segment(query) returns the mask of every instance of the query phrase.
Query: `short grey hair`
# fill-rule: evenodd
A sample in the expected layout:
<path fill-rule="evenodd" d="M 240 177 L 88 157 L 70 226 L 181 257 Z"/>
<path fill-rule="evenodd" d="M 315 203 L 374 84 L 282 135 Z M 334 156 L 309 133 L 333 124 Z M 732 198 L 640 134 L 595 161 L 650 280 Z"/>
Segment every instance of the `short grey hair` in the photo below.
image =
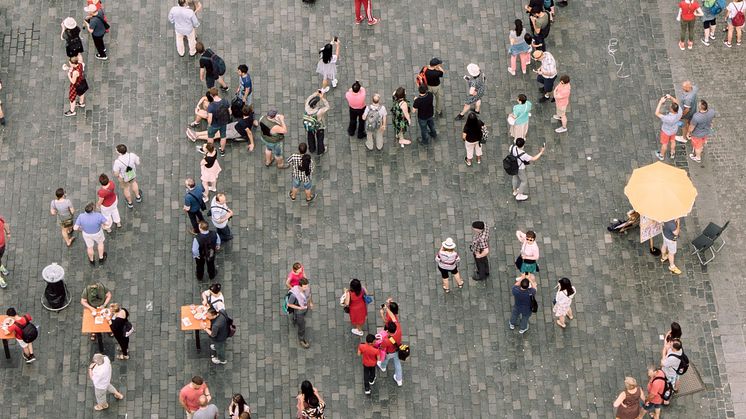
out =
<path fill-rule="evenodd" d="M 93 355 L 93 362 L 97 364 L 97 365 L 101 365 L 103 364 L 106 356 L 100 353 L 97 353 Z"/>

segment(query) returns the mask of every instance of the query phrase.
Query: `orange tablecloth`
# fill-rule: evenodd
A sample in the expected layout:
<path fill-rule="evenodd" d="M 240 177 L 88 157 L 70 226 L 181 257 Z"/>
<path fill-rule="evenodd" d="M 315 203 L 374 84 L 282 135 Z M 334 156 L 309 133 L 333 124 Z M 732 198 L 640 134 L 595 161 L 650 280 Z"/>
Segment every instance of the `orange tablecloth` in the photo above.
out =
<path fill-rule="evenodd" d="M 11 333 L 5 333 L 5 331 L 4 330 L 0 328 L 0 339 L 5 340 L 15 339 L 15 336 Z M 0 324 L 1 324 L 10 316 L 5 315 L 0 315 Z"/>
<path fill-rule="evenodd" d="M 100 333 L 111 333 L 110 324 L 109 326 L 108 318 L 104 318 L 103 324 L 95 324 L 95 317 L 91 315 L 91 310 L 84 308 L 82 316 L 82 326 L 81 330 L 83 334 Z"/>
<path fill-rule="evenodd" d="M 198 330 L 202 330 L 206 324 L 207 327 L 211 324 L 210 320 L 201 320 L 195 319 L 190 309 L 190 305 L 181 306 L 180 315 L 178 320 L 182 331 Z M 188 318 L 191 323 L 192 324 L 186 327 L 181 319 Z"/>

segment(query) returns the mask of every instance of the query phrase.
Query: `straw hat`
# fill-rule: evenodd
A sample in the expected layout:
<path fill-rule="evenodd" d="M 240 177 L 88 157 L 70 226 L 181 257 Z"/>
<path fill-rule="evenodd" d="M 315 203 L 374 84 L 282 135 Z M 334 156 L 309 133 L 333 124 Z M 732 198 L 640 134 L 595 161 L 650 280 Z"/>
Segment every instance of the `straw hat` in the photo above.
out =
<path fill-rule="evenodd" d="M 456 245 L 453 239 L 449 237 L 444 241 L 442 243 L 442 247 L 447 250 L 451 250 L 455 249 Z"/>
<path fill-rule="evenodd" d="M 470 63 L 467 67 L 467 71 L 470 76 L 475 77 L 479 76 L 481 72 L 479 67 L 478 65 L 474 63 Z"/>
<path fill-rule="evenodd" d="M 72 17 L 68 17 L 64 19 L 63 24 L 64 27 L 71 30 L 78 26 L 74 18 Z"/>

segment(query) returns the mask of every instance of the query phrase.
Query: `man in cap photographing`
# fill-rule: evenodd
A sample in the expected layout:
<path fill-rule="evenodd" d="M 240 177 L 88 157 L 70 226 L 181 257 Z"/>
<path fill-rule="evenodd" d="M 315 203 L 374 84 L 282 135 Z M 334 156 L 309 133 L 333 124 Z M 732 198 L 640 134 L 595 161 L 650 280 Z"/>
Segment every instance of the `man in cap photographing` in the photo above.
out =
<path fill-rule="evenodd" d="M 489 265 L 487 257 L 489 253 L 489 231 L 483 221 L 476 221 L 472 223 L 473 237 L 470 248 L 474 256 L 476 266 L 476 270 L 472 279 L 479 281 L 485 280 L 489 275 Z"/>

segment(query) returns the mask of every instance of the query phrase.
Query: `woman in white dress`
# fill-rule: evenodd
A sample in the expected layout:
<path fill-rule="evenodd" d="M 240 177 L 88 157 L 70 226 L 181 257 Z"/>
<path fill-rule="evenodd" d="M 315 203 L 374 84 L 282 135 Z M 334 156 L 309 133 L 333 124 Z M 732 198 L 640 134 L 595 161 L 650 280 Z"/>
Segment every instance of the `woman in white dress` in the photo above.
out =
<path fill-rule="evenodd" d="M 571 307 L 572 302 L 575 295 L 575 289 L 568 278 L 561 278 L 558 282 L 553 311 L 554 316 L 557 317 L 556 324 L 563 328 L 566 327 L 565 319 L 566 315 L 570 320 L 574 319 Z"/>
<path fill-rule="evenodd" d="M 331 42 L 327 44 L 319 51 L 320 59 L 317 65 L 316 72 L 322 76 L 322 89 L 326 89 L 325 92 L 328 91 L 328 86 L 330 79 L 332 86 L 336 88 L 338 82 L 336 72 L 337 74 L 337 63 L 339 58 L 340 48 L 340 44 L 336 36 Z"/>

